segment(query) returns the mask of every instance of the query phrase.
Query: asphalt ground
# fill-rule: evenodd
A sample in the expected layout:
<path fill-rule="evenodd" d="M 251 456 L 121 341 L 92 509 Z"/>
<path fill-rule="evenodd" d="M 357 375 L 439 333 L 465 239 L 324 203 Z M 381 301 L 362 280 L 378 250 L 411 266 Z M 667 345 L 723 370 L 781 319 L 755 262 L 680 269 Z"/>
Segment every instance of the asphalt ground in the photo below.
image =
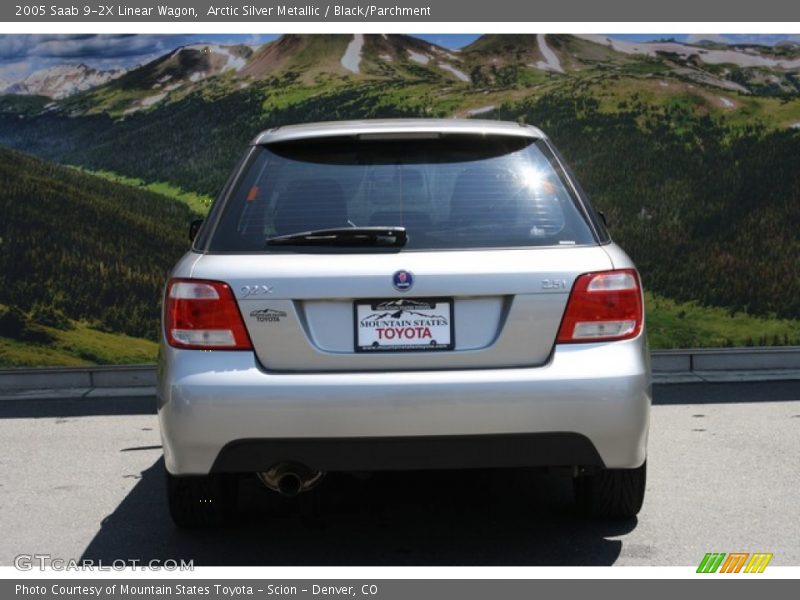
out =
<path fill-rule="evenodd" d="M 647 495 L 640 517 L 620 522 L 586 520 L 575 513 L 569 478 L 527 470 L 414 472 L 382 474 L 363 479 L 347 475 L 328 476 L 321 487 L 301 501 L 274 503 L 254 478 L 242 481 L 241 523 L 223 530 L 187 532 L 174 529 L 166 508 L 160 441 L 153 397 L 81 398 L 54 400 L 4 400 L 0 406 L 0 565 L 12 565 L 17 554 L 45 554 L 65 560 L 137 561 L 191 559 L 198 565 L 697 565 L 706 552 L 773 552 L 772 565 L 800 565 L 800 381 L 655 386 L 650 438 Z"/>

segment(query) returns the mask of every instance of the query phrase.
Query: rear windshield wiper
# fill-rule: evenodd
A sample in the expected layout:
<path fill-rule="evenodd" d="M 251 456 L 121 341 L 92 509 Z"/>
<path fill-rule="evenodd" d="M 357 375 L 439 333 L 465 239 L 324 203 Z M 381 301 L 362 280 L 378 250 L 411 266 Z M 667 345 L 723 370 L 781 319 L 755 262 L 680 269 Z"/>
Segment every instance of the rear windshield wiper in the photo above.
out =
<path fill-rule="evenodd" d="M 271 237 L 266 240 L 266 245 L 315 245 L 352 246 L 369 245 L 387 247 L 403 247 L 407 243 L 408 237 L 405 227 L 387 226 L 372 226 L 368 227 L 356 227 L 321 229 L 293 233 Z"/>

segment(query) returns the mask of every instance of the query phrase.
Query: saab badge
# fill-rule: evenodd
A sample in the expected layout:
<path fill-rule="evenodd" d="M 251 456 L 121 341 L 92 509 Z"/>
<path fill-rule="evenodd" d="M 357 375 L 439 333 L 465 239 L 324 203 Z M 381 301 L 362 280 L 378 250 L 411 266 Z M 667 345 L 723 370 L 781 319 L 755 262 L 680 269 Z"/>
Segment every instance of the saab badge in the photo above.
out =
<path fill-rule="evenodd" d="M 411 289 L 413 285 L 413 275 L 409 271 L 401 270 L 394 273 L 393 278 L 393 285 L 395 289 L 401 292 L 407 291 Z"/>

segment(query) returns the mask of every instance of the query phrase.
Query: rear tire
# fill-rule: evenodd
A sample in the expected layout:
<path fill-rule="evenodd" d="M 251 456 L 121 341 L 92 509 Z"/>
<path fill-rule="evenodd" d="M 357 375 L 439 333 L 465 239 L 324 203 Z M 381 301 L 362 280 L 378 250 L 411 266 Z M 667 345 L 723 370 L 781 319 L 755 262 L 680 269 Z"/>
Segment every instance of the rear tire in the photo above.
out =
<path fill-rule="evenodd" d="M 202 528 L 223 526 L 232 523 L 235 518 L 238 495 L 238 481 L 234 475 L 184 476 L 178 477 L 166 472 L 167 497 L 170 515 L 175 525 L 181 528 Z"/>
<path fill-rule="evenodd" d="M 574 493 L 576 501 L 581 512 L 590 517 L 603 518 L 624 519 L 636 516 L 641 509 L 645 495 L 646 481 L 646 462 L 639 467 L 632 469 L 604 469 L 596 474 L 577 477 L 574 480 Z"/>

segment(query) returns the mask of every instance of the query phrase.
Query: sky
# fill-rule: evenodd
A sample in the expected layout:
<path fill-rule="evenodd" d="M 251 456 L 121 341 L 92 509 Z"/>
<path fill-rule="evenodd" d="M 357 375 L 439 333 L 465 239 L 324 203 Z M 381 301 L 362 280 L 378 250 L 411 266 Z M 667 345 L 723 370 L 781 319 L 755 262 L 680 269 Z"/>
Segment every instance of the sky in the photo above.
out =
<path fill-rule="evenodd" d="M 20 80 L 36 70 L 62 64 L 74 64 L 83 63 L 98 69 L 129 68 L 146 63 L 181 46 L 196 43 L 243 43 L 257 45 L 276 39 L 278 35 L 266 34 L 244 35 L 195 34 L 173 35 L 66 35 L 0 35 L 0 81 L 11 82 Z M 782 40 L 792 39 L 800 42 L 800 36 L 782 35 L 684 35 L 610 34 L 610 37 L 635 41 L 649 41 L 654 39 L 673 38 L 678 41 L 690 43 L 702 39 L 712 39 L 729 43 L 756 43 L 772 45 Z M 478 38 L 481 34 L 430 34 L 415 36 L 450 49 L 460 49 Z"/>

